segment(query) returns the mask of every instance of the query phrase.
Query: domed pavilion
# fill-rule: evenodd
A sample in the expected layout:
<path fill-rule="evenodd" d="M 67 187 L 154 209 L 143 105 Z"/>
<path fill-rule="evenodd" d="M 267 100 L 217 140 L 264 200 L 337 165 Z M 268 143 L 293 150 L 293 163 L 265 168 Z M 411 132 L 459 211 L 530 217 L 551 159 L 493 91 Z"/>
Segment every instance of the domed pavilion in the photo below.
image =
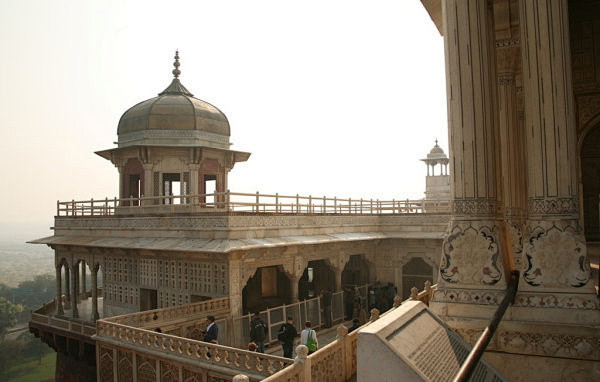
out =
<path fill-rule="evenodd" d="M 119 169 L 119 198 L 142 198 L 141 203 L 146 205 L 161 204 L 185 204 L 186 198 L 172 198 L 172 196 L 220 193 L 227 191 L 227 176 L 235 163 L 246 161 L 251 153 L 230 150 L 230 124 L 224 113 L 209 103 L 196 98 L 179 80 L 181 72 L 178 52 L 176 52 L 173 73 L 174 77 L 170 85 L 155 97 L 141 102 L 131 107 L 121 116 L 117 131 L 118 137 L 117 148 L 95 152 L 99 155 L 111 161 Z M 140 202 L 132 200 L 121 205 L 136 205 Z M 145 201 L 142 197 L 155 197 Z"/>

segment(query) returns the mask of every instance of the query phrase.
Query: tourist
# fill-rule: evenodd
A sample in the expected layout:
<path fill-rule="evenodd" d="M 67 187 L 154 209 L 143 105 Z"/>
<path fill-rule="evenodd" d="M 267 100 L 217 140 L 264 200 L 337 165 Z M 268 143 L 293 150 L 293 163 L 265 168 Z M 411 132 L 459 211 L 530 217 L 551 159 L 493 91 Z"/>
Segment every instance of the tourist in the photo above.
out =
<path fill-rule="evenodd" d="M 283 353 L 283 357 L 292 358 L 293 352 L 293 348 L 294 340 L 297 335 L 297 331 L 293 324 L 293 320 L 292 317 L 287 317 L 287 322 L 282 325 L 279 330 L 278 335 L 278 340 L 282 342 Z"/>
<path fill-rule="evenodd" d="M 250 341 L 255 343 L 258 347 L 258 352 L 264 353 L 264 342 L 266 338 L 267 326 L 264 322 L 260 316 L 258 311 L 255 312 L 251 321 Z"/>
<path fill-rule="evenodd" d="M 368 314 L 366 310 L 363 306 L 360 306 L 359 309 L 358 318 L 360 326 L 361 325 L 363 325 L 367 322 L 368 318 Z"/>
<path fill-rule="evenodd" d="M 324 328 L 332 328 L 332 293 L 327 289 L 321 291 L 321 300 L 322 308 L 324 319 Z"/>
<path fill-rule="evenodd" d="M 210 314 L 207 318 L 207 325 L 203 341 L 212 343 L 216 344 L 219 342 L 217 341 L 218 335 L 218 328 L 216 324 L 215 323 L 215 317 L 211 315 Z"/>
<path fill-rule="evenodd" d="M 248 345 L 248 350 L 252 352 L 256 352 L 258 348 L 257 344 L 253 342 L 250 342 Z"/>
<path fill-rule="evenodd" d="M 348 333 L 350 333 L 355 330 L 359 328 L 360 327 L 359 320 L 358 318 L 354 318 L 352 322 L 353 322 L 352 326 L 348 329 Z"/>
<path fill-rule="evenodd" d="M 301 333 L 300 340 L 301 344 L 307 346 L 309 355 L 314 352 L 318 349 L 318 341 L 316 333 L 311 327 L 311 322 L 306 320 L 305 325 L 305 329 Z"/>

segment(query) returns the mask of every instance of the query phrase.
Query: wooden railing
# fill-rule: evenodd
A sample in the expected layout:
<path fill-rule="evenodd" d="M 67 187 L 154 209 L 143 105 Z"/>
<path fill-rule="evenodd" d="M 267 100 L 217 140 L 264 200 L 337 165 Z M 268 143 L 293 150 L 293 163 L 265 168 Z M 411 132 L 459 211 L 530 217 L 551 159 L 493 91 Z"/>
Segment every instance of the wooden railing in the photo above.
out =
<path fill-rule="evenodd" d="M 212 364 L 229 368 L 243 372 L 267 376 L 274 374 L 292 364 L 292 360 L 282 357 L 248 351 L 220 345 L 155 332 L 148 330 L 100 320 L 97 324 L 97 340 L 101 341 L 106 340 L 116 340 L 120 344 L 138 345 L 142 351 L 147 350 L 156 350 L 168 357 L 176 356 L 198 361 L 204 361 Z"/>
<path fill-rule="evenodd" d="M 242 193 L 228 191 L 219 193 L 186 195 L 158 196 L 147 196 L 123 198 L 57 201 L 57 216 L 97 216 L 115 215 L 121 210 L 131 213 L 170 212 L 187 212 L 192 208 L 196 211 L 261 213 L 282 214 L 401 214 L 424 213 L 450 213 L 450 202 L 446 200 L 400 200 L 356 199 L 348 198 L 303 196 L 297 195 L 293 196 L 276 194 Z"/>
<path fill-rule="evenodd" d="M 294 364 L 263 380 L 265 382 L 287 381 L 306 382 L 328 381 L 333 382 L 342 382 L 350 380 L 357 371 L 357 334 L 360 328 L 348 334 L 345 326 L 341 325 L 337 328 L 337 336 L 336 340 L 315 352 L 307 356 L 307 348 L 303 345 L 299 345 L 296 349 L 297 356 Z M 412 287 L 410 300 L 419 300 L 428 305 L 432 299 L 437 286 L 427 281 L 424 290 L 419 293 L 417 289 Z M 362 327 L 380 318 L 379 314 L 376 310 L 372 310 L 370 321 Z M 382 314 L 384 316 L 401 304 L 397 298 L 393 308 Z"/>

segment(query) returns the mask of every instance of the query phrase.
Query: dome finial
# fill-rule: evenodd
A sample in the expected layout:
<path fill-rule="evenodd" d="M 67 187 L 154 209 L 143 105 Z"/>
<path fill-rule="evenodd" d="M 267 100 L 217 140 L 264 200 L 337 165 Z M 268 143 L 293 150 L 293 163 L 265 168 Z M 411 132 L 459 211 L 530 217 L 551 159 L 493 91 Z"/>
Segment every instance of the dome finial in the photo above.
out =
<path fill-rule="evenodd" d="M 436 137 L 435 142 L 435 147 L 439 147 L 438 144 L 438 140 Z"/>
<path fill-rule="evenodd" d="M 181 73 L 181 71 L 179 69 L 180 64 L 179 61 L 178 49 L 177 48 L 175 55 L 175 60 L 173 64 L 175 68 L 172 72 L 175 78 L 179 78 L 178 77 Z"/>

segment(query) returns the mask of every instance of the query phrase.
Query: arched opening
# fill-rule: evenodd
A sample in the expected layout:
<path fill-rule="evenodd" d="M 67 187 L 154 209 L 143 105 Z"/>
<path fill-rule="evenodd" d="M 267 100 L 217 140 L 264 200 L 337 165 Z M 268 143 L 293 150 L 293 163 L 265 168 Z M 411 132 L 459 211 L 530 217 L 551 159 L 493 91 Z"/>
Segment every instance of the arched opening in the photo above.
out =
<path fill-rule="evenodd" d="M 298 282 L 298 294 L 299 300 L 304 300 L 316 297 L 324 290 L 335 291 L 335 272 L 331 266 L 324 260 L 314 260 L 309 262 Z"/>
<path fill-rule="evenodd" d="M 593 242 L 600 242 L 600 198 L 600 124 L 598 124 L 590 130 L 585 137 L 582 143 L 581 150 L 581 177 L 583 185 L 583 208 L 585 237 L 588 243 Z"/>
<path fill-rule="evenodd" d="M 426 262 L 422 257 L 414 257 L 402 267 L 402 300 L 405 300 L 410 297 L 410 291 L 412 287 L 416 287 L 420 290 L 424 288 L 424 284 L 427 280 L 431 282 L 433 273 L 433 267 Z"/>
<path fill-rule="evenodd" d="M 371 280 L 370 275 L 370 267 L 369 262 L 365 259 L 363 255 L 358 254 L 350 256 L 349 260 L 346 264 L 343 270 L 341 283 L 342 287 L 351 286 L 361 286 L 370 283 Z"/>
<path fill-rule="evenodd" d="M 248 281 L 242 291 L 242 308 L 244 314 L 256 311 L 260 311 L 285 304 L 290 304 L 292 300 L 291 291 L 290 279 L 284 271 L 282 266 L 270 266 L 258 268 L 255 274 Z"/>

